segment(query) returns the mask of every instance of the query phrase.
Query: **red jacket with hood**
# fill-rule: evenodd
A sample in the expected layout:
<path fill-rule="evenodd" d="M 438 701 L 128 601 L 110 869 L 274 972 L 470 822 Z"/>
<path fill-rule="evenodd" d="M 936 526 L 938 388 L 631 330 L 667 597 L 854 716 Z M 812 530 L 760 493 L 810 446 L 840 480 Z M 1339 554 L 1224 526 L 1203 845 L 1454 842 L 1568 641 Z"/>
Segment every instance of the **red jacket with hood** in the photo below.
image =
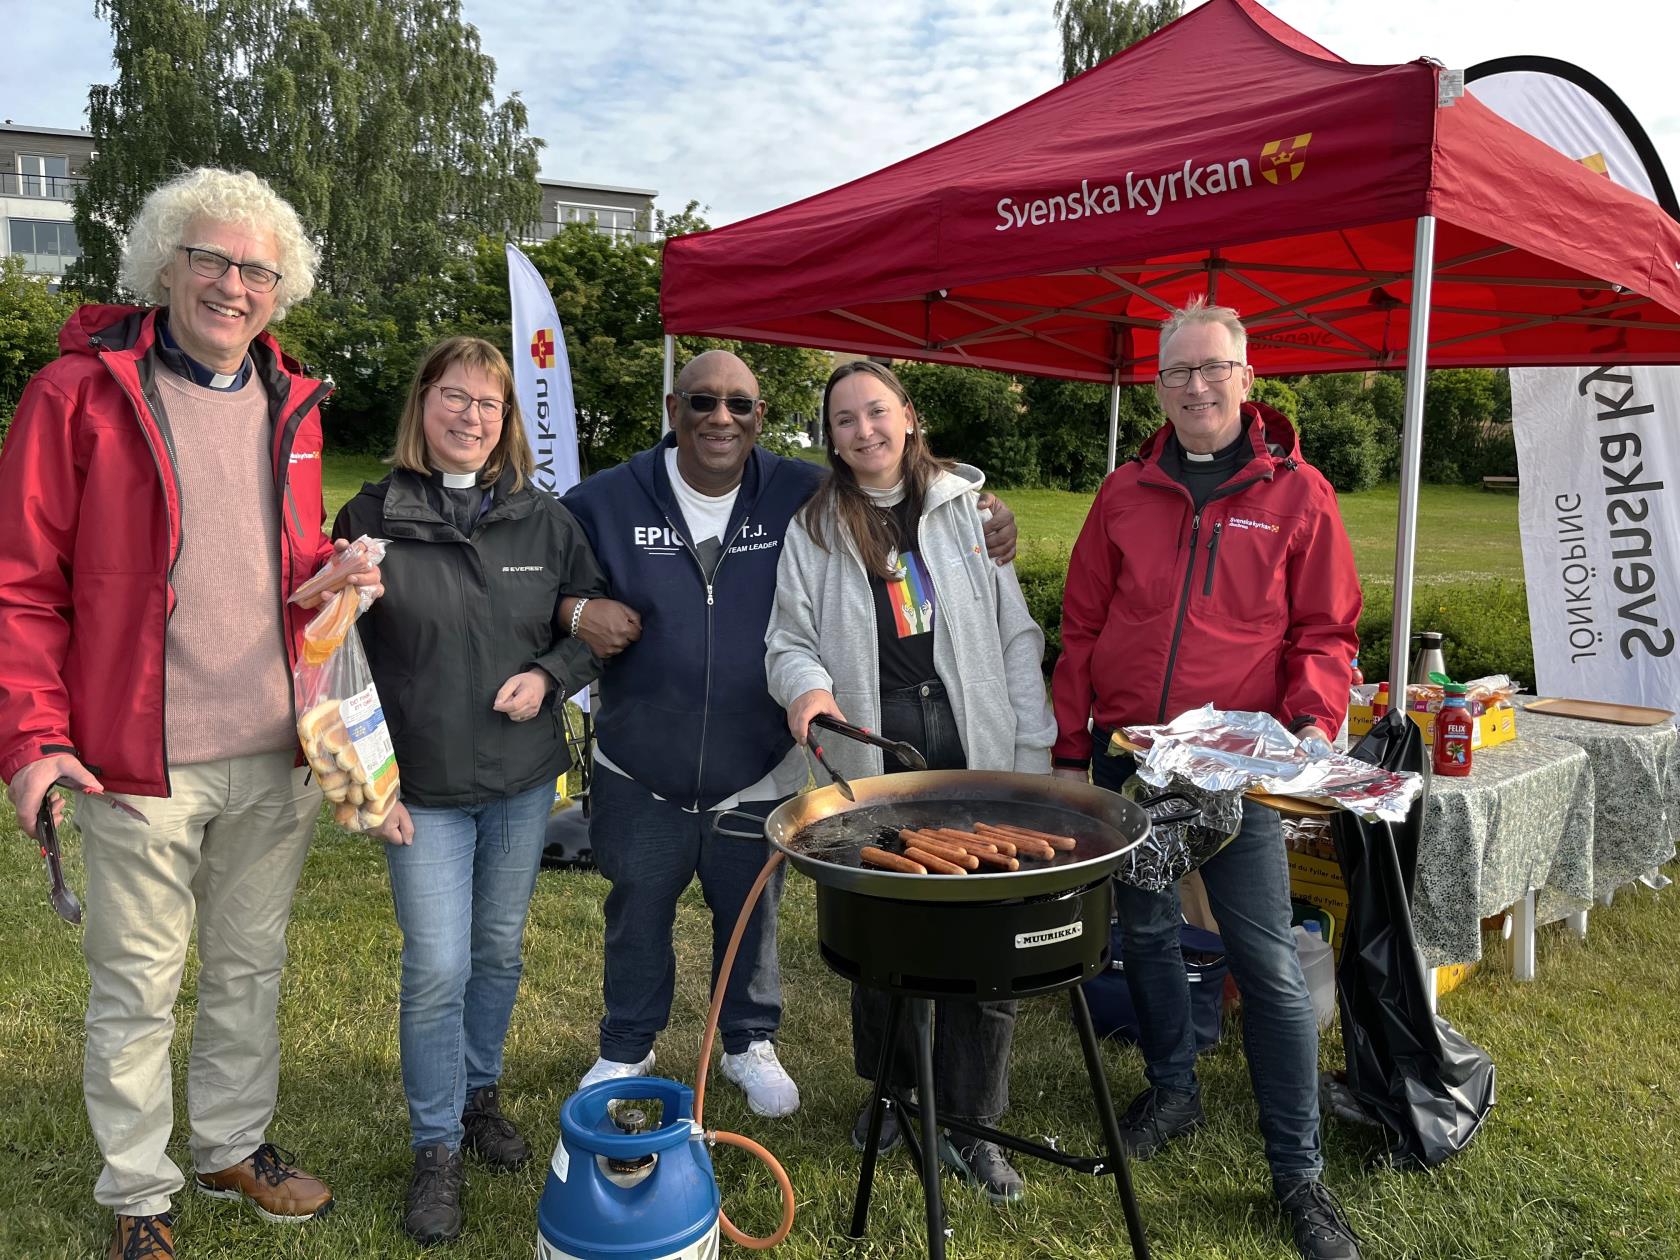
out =
<path fill-rule="evenodd" d="M 0 778 L 9 781 L 24 765 L 57 752 L 72 752 L 112 791 L 155 796 L 169 795 L 164 715 L 165 626 L 176 602 L 169 578 L 181 545 L 182 511 L 169 427 L 153 378 L 163 368 L 154 350 L 156 309 L 93 305 L 81 307 L 60 332 L 61 357 L 32 378 L 22 396 L 0 457 L 0 718 Z M 320 403 L 331 387 L 306 376 L 265 331 L 249 348 L 270 400 L 272 466 L 280 515 L 282 593 L 287 598 L 333 551 L 322 525 Z M 289 662 L 294 662 L 308 613 L 288 603 L 283 608 Z"/>
<path fill-rule="evenodd" d="M 1288 726 L 1314 720 L 1329 733 L 1338 730 L 1345 714 L 1362 599 L 1349 542 L 1330 483 L 1301 457 L 1296 433 L 1286 417 L 1264 405 L 1245 403 L 1242 409 L 1254 455 L 1195 512 L 1190 492 L 1160 466 L 1170 425 L 1149 437 L 1135 458 L 1105 478 L 1073 551 L 1064 592 L 1061 655 L 1055 667 L 1053 692 L 1059 735 L 1053 752 L 1058 764 L 1082 766 L 1092 754 L 1088 718 L 1101 728 L 1162 722 L 1210 702 L 1223 709 L 1269 712 Z"/>

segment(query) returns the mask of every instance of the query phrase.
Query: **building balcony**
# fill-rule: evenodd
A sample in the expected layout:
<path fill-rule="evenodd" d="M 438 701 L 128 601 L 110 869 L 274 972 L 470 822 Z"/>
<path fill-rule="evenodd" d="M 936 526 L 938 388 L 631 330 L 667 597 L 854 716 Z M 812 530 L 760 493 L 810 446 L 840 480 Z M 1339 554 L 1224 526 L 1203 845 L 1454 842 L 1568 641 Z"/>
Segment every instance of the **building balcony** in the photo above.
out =
<path fill-rule="evenodd" d="M 85 177 L 77 175 L 22 174 L 14 171 L 0 172 L 0 196 L 30 198 L 68 203 L 73 201 L 76 191 L 86 182 Z"/>

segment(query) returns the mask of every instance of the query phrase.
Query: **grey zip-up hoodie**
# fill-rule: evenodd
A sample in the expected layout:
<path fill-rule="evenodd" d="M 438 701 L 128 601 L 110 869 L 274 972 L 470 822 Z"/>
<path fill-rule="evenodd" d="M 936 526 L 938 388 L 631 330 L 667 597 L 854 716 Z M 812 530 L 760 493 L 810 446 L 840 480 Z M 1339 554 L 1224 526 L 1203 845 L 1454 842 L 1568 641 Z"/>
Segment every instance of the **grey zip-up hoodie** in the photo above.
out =
<path fill-rule="evenodd" d="M 919 547 L 935 591 L 934 657 L 936 673 L 947 690 L 970 769 L 1049 773 L 1056 726 L 1041 672 L 1044 635 L 1029 613 L 1012 565 L 1000 568 L 988 558 L 977 501 L 984 475 L 960 465 L 960 474 L 944 473 L 929 487 L 919 524 Z M 766 635 L 768 684 L 772 698 L 785 707 L 810 689 L 829 690 L 850 723 L 878 730 L 880 689 L 874 602 L 867 573 L 854 543 L 833 517 L 824 522 L 833 553 L 816 545 L 798 516 L 788 528 L 778 568 L 776 600 Z M 838 737 L 824 744 L 825 754 L 845 778 L 882 774 L 883 755 L 878 749 Z M 819 784 L 830 781 L 821 767 L 813 767 Z"/>

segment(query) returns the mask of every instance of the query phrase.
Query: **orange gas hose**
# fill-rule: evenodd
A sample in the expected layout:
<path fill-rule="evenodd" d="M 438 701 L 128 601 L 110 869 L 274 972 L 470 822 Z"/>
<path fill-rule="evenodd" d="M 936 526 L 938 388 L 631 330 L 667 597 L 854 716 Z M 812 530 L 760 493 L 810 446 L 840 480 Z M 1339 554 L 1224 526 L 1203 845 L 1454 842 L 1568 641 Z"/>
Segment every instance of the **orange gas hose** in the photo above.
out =
<path fill-rule="evenodd" d="M 704 1130 L 703 1109 L 710 1058 L 725 992 L 742 936 L 765 886 L 785 857 L 777 850 L 767 861 L 748 894 L 723 957 L 709 1010 L 702 1043 L 694 1093 L 694 1122 L 705 1132 L 708 1140 L 746 1150 L 764 1163 L 776 1180 L 784 1205 L 782 1220 L 776 1231 L 764 1238 L 748 1235 L 739 1230 L 720 1209 L 720 1223 L 723 1233 L 738 1245 L 755 1250 L 765 1250 L 783 1242 L 791 1230 L 795 1213 L 795 1197 L 788 1175 L 772 1153 L 755 1141 L 735 1133 Z"/>

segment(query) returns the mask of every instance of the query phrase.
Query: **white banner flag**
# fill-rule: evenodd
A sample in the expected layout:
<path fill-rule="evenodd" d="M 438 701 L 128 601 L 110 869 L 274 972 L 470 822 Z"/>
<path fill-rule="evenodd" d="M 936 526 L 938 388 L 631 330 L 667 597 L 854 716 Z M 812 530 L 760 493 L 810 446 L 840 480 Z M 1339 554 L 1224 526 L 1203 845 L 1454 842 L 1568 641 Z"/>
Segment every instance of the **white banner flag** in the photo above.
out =
<path fill-rule="evenodd" d="M 1676 627 L 1680 627 L 1680 373 L 1671 368 L 1611 367 L 1512 371 L 1513 413 L 1521 476 L 1520 520 L 1538 693 L 1673 708 L 1680 695 L 1680 653 L 1676 652 Z"/>
<path fill-rule="evenodd" d="M 534 483 L 541 489 L 558 497 L 578 483 L 580 476 L 574 398 L 566 348 L 557 312 L 544 278 L 521 250 L 511 243 L 506 245 L 512 318 L 511 360 L 518 399 L 536 464 Z M 586 713 L 590 707 L 587 687 L 572 698 Z"/>
<path fill-rule="evenodd" d="M 1538 694 L 1670 707 L 1680 698 L 1680 657 L 1675 653 L 1680 597 L 1680 368 L 1582 367 L 1511 370 L 1513 424 L 1520 476 L 1520 521 Z M 1640 152 L 1650 146 L 1634 121 L 1631 134 L 1616 117 L 1632 118 L 1605 84 L 1562 63 L 1517 58 L 1469 83 L 1473 94 L 1524 130 L 1624 187 L 1655 200 L 1656 186 Z"/>

